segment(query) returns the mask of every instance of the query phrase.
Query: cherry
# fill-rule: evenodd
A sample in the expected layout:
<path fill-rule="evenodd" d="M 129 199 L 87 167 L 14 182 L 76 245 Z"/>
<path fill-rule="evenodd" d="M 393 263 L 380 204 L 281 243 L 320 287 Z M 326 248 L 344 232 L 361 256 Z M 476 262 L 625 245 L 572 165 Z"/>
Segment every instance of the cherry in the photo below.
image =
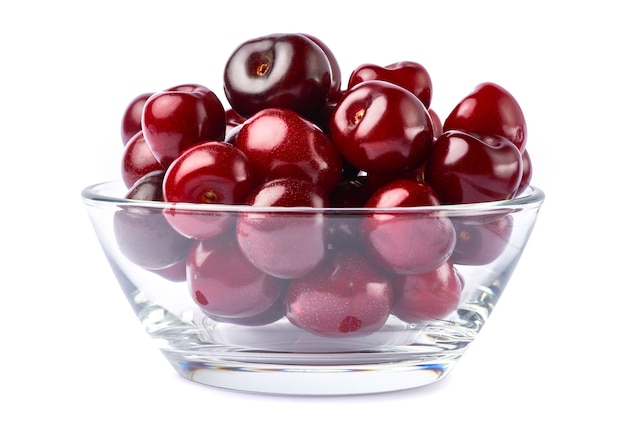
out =
<path fill-rule="evenodd" d="M 328 96 L 328 100 L 331 102 L 335 101 L 341 96 L 341 86 L 342 74 L 339 62 L 330 47 L 317 37 L 309 34 L 302 34 L 314 42 L 317 46 L 321 48 L 329 61 L 331 74 L 331 82 Z"/>
<path fill-rule="evenodd" d="M 158 209 L 152 210 L 148 208 L 129 205 L 124 207 L 115 213 L 113 223 L 115 237 L 119 248 L 126 258 L 135 264 L 147 270 L 162 270 L 174 265 L 185 257 L 191 245 L 191 241 L 181 235 L 170 226 Z M 124 195 L 128 199 L 146 201 L 162 201 L 162 182 L 164 175 L 164 171 L 156 171 L 146 175 L 136 182 L 130 190 Z"/>
<path fill-rule="evenodd" d="M 302 34 L 279 33 L 248 40 L 237 47 L 227 61 L 224 71 L 224 92 L 232 108 L 246 119 L 262 109 L 276 107 L 288 108 L 306 117 L 314 117 L 321 108 L 327 103 L 333 78 L 329 60 L 323 49 L 310 38 Z"/>
<path fill-rule="evenodd" d="M 432 271 L 447 261 L 453 252 L 456 237 L 453 225 L 448 218 L 431 213 L 405 213 L 386 209 L 392 208 L 439 205 L 439 201 L 430 187 L 423 182 L 405 179 L 401 179 L 390 183 L 376 191 L 366 203 L 366 207 L 385 209 L 370 215 L 362 220 L 361 228 L 368 253 L 381 267 L 394 273 L 403 274 L 416 274 Z"/>
<path fill-rule="evenodd" d="M 281 108 L 270 108 L 261 110 L 245 122 L 237 134 L 235 146 L 247 155 L 257 175 L 265 180 L 287 177 L 295 177 L 307 180 L 319 186 L 327 192 L 332 192 L 341 177 L 342 167 L 342 159 L 331 140 L 315 125 L 292 110 Z"/>
<path fill-rule="evenodd" d="M 239 245 L 245 257 L 258 268 L 271 275 L 285 279 L 301 277 L 316 267 L 324 258 L 327 245 L 327 224 L 324 215 L 318 212 L 306 211 L 299 213 L 262 212 L 246 211 L 239 215 L 236 234 Z M 325 192 L 310 182 L 295 178 L 280 178 L 266 182 L 253 191 L 246 203 L 255 207 L 300 207 L 319 208 L 327 206 L 328 200 Z"/>
<path fill-rule="evenodd" d="M 453 222 L 457 236 L 457 240 L 455 248 L 450 260 L 453 264 L 466 265 L 484 265 L 492 262 L 499 257 L 508 245 L 513 229 L 514 220 L 510 214 L 500 216 L 494 216 L 479 218 L 455 219 Z"/>
<path fill-rule="evenodd" d="M 511 198 L 518 189 L 522 175 L 522 159 L 518 148 L 506 138 L 493 136 L 478 137 L 465 132 L 452 130 L 444 132 L 436 141 L 426 163 L 424 176 L 425 180 L 433 189 L 443 204 L 473 203 L 507 199 Z"/>
<path fill-rule="evenodd" d="M 136 134 L 142 130 L 142 115 L 144 106 L 146 101 L 153 93 L 144 93 L 138 95 L 134 98 L 131 101 L 127 106 L 122 116 L 121 129 L 121 137 L 124 145 Z"/>
<path fill-rule="evenodd" d="M 512 94 L 502 87 L 494 83 L 487 82 L 480 84 L 468 95 L 459 102 L 444 121 L 443 130 L 460 130 L 480 135 L 495 136 L 502 136 L 510 141 L 522 152 L 525 147 L 527 136 L 527 127 L 523 112 L 519 104 Z"/>
<path fill-rule="evenodd" d="M 394 301 L 392 313 L 401 320 L 411 323 L 436 319 L 443 319 L 458 308 L 462 287 L 462 281 L 449 261 L 432 271 L 421 274 L 396 276 L 393 281 L 394 293 Z"/>
<path fill-rule="evenodd" d="M 121 167 L 122 180 L 128 189 L 143 176 L 151 172 L 159 170 L 164 170 L 163 166 L 156 160 L 149 148 L 144 138 L 142 130 L 128 140 L 124 148 L 122 158 L 122 169 Z"/>
<path fill-rule="evenodd" d="M 287 289 L 286 310 L 287 318 L 295 325 L 313 334 L 330 337 L 355 336 L 370 334 L 380 329 L 389 316 L 393 301 L 393 289 L 390 279 L 369 262 L 362 253 L 354 249 L 330 250 L 327 260 L 317 269 L 304 277 L 290 281 Z"/>
<path fill-rule="evenodd" d="M 240 251 L 233 235 L 230 231 L 223 236 L 207 240 L 197 241 L 190 251 L 187 260 L 188 287 L 193 299 L 200 308 L 209 315 L 236 318 L 244 318 L 258 315 L 270 308 L 279 298 L 283 290 L 284 282 L 263 272 L 249 263 Z"/>
<path fill-rule="evenodd" d="M 396 84 L 406 89 L 419 98 L 426 108 L 429 108 L 432 97 L 432 82 L 429 73 L 421 64 L 411 61 L 401 61 L 383 67 L 373 64 L 364 64 L 359 66 L 352 72 L 348 82 L 348 90 L 357 84 L 365 81 L 374 80 L 381 80 Z"/>
<path fill-rule="evenodd" d="M 210 141 L 197 144 L 183 152 L 168 168 L 163 181 L 163 196 L 165 201 L 207 204 L 242 204 L 257 184 L 247 157 L 239 149 L 222 142 Z M 178 209 L 174 205 L 164 211 L 165 217 L 176 230 L 188 237 L 203 239 L 215 236 L 234 223 L 235 218 L 228 213 L 215 210 L 200 212 Z"/>
<path fill-rule="evenodd" d="M 156 93 L 147 100 L 144 107 L 142 121 L 142 128 L 146 142 L 156 159 L 166 168 L 186 149 L 198 143 L 205 141 L 221 141 L 225 138 L 226 122 L 224 107 L 216 95 L 209 89 L 201 85 L 189 84 L 173 87 L 165 91 Z"/>
<path fill-rule="evenodd" d="M 427 110 L 417 97 L 405 89 L 392 83 L 372 79 L 356 85 L 346 92 L 333 111 L 329 123 L 331 137 L 344 158 L 357 168 L 369 173 L 398 173 L 415 169 L 423 163 L 432 145 L 433 139 L 433 125 Z"/>

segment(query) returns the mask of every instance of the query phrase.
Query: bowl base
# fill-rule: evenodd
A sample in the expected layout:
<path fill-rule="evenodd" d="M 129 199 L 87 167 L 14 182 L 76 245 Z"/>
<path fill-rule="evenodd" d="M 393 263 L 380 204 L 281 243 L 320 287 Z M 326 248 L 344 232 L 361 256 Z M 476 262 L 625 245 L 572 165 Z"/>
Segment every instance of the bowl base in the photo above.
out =
<path fill-rule="evenodd" d="M 232 354 L 222 357 L 214 354 L 210 360 L 197 361 L 178 352 L 171 352 L 164 350 L 166 357 L 181 376 L 196 383 L 228 390 L 266 394 L 316 396 L 356 395 L 398 391 L 426 386 L 442 379 L 452 370 L 459 357 L 444 356 L 438 357 L 429 356 L 407 360 L 406 353 L 401 360 L 400 354 L 309 354 L 305 358 L 300 355 L 286 354 L 282 355 L 257 353 Z M 358 362 L 358 359 L 367 359 L 369 362 Z"/>

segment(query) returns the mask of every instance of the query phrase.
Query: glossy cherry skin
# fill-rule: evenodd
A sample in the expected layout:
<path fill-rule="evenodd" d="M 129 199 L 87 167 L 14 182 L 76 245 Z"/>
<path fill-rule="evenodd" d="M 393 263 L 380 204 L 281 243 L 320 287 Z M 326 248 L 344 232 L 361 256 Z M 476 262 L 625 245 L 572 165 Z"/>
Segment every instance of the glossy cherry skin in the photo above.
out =
<path fill-rule="evenodd" d="M 417 97 L 405 89 L 392 83 L 376 80 L 361 82 L 346 92 L 333 111 L 329 123 L 330 134 L 339 151 L 348 162 L 359 169 L 369 173 L 377 173 L 390 174 L 408 171 L 419 167 L 424 161 L 432 145 L 433 139 L 433 131 L 432 122 L 426 108 Z"/>
<path fill-rule="evenodd" d="M 392 313 L 400 319 L 406 322 L 413 323 L 438 319 L 444 319 L 458 308 L 463 284 L 458 274 L 450 262 L 446 262 L 436 269 L 427 273 L 412 275 L 396 276 L 393 281 L 394 291 L 394 301 Z"/>
<path fill-rule="evenodd" d="M 136 134 L 142 130 L 142 118 L 143 110 L 146 100 L 154 93 L 143 93 L 133 98 L 124 111 L 121 124 L 121 134 L 122 142 L 124 145 Z"/>
<path fill-rule="evenodd" d="M 332 74 L 330 62 L 320 46 L 303 34 L 282 33 L 269 35 L 248 40 L 237 47 L 227 61 L 224 71 L 224 92 L 232 108 L 246 119 L 262 109 L 273 107 L 281 107 L 291 109 L 306 117 L 313 117 L 327 103 L 331 86 Z"/>
<path fill-rule="evenodd" d="M 224 108 L 221 102 L 213 92 L 202 85 L 189 84 L 174 87 L 162 92 L 155 93 L 145 103 L 142 120 L 142 128 L 146 142 L 155 157 L 165 168 L 185 150 L 198 143 L 206 141 L 220 141 L 224 139 L 226 128 L 226 117 Z"/>
<path fill-rule="evenodd" d="M 174 265 L 185 257 L 191 245 L 191 241 L 174 230 L 165 219 L 159 210 L 136 206 L 128 205 L 116 212 L 113 223 L 115 237 L 119 248 L 126 258 L 135 264 L 147 270 L 162 270 Z M 136 182 L 126 195 L 127 199 L 146 201 L 162 201 L 162 182 L 165 171 L 157 171 L 146 175 Z"/>
<path fill-rule="evenodd" d="M 357 84 L 365 81 L 374 80 L 381 80 L 396 84 L 408 90 L 420 99 L 426 108 L 430 107 L 432 96 L 432 80 L 427 70 L 421 64 L 411 61 L 401 61 L 385 66 L 381 66 L 373 64 L 364 64 L 359 66 L 352 72 L 348 82 L 348 90 Z"/>
<path fill-rule="evenodd" d="M 514 220 L 511 215 L 506 214 L 502 216 L 492 216 L 480 218 L 456 219 L 453 222 L 457 236 L 457 240 L 455 249 L 450 259 L 451 263 L 462 265 L 483 265 L 491 263 L 501 255 L 509 243 L 511 235 L 513 231 Z"/>
<path fill-rule="evenodd" d="M 453 225 L 448 218 L 427 212 L 421 213 L 384 212 L 380 211 L 370 215 L 361 222 L 361 229 L 367 251 L 379 266 L 391 272 L 399 274 L 417 274 L 432 271 L 447 261 L 453 252 L 456 240 L 456 236 Z M 439 205 L 439 201 L 430 187 L 423 182 L 403 179 L 391 182 L 374 193 L 365 206 L 369 208 L 396 208 L 421 206 L 425 207 Z"/>
<path fill-rule="evenodd" d="M 257 185 L 252 169 L 247 158 L 240 150 L 226 143 L 211 141 L 198 144 L 184 151 L 168 168 L 163 181 L 163 196 L 165 201 L 207 204 L 242 204 Z M 178 209 L 175 204 L 170 208 L 165 209 L 163 213 L 172 226 L 187 237 L 205 239 L 221 234 L 225 228 L 234 224 L 235 218 L 228 213 L 213 209 L 202 212 Z"/>
<path fill-rule="evenodd" d="M 143 176 L 151 172 L 159 170 L 164 170 L 163 166 L 159 163 L 153 155 L 144 138 L 141 130 L 128 140 L 123 150 L 121 170 L 122 180 L 128 189 Z"/>
<path fill-rule="evenodd" d="M 247 260 L 241 253 L 232 233 L 228 233 L 224 236 L 202 241 L 197 241 L 187 257 L 187 270 L 189 291 L 197 305 L 207 314 L 233 318 L 245 318 L 260 314 L 270 308 L 280 298 L 284 285 L 284 281 L 268 275 L 252 265 Z"/>
<path fill-rule="evenodd" d="M 508 199 L 512 197 L 519 187 L 522 175 L 522 157 L 517 147 L 513 143 L 502 137 L 486 137 L 480 138 L 465 132 L 452 130 L 444 132 L 436 141 L 426 163 L 424 175 L 424 179 L 434 190 L 443 204 L 474 203 Z"/>
<path fill-rule="evenodd" d="M 285 279 L 301 277 L 311 271 L 324 259 L 327 245 L 327 224 L 324 215 L 315 211 L 298 213 L 264 212 L 245 211 L 241 213 L 237 222 L 236 234 L 239 245 L 245 257 L 254 265 L 270 275 Z M 308 181 L 295 178 L 281 178 L 266 182 L 253 191 L 247 200 L 247 204 L 256 207 L 300 207 L 319 208 L 327 206 L 328 200 L 324 191 Z"/>
<path fill-rule="evenodd" d="M 290 281 L 287 291 L 287 318 L 295 325 L 313 334 L 329 337 L 350 337 L 370 334 L 382 328 L 390 313 L 393 302 L 393 290 L 390 278 L 370 263 L 368 259 L 359 251 L 355 249 L 330 250 L 327 260 L 317 269 L 304 277 Z"/>
<path fill-rule="evenodd" d="M 340 155 L 333 143 L 318 127 L 292 110 L 281 108 L 272 108 L 262 110 L 247 120 L 242 126 L 237 135 L 235 146 L 247 155 L 257 175 L 265 181 L 278 178 L 289 177 L 294 177 L 307 180 L 319 186 L 328 193 L 334 189 L 341 176 L 343 163 Z"/>
<path fill-rule="evenodd" d="M 320 47 L 325 54 L 330 64 L 331 76 L 331 82 L 328 97 L 329 102 L 334 102 L 339 98 L 341 94 L 342 74 L 339 62 L 335 55 L 328 45 L 317 37 L 309 34 L 302 34 L 314 42 L 318 46 Z"/>
<path fill-rule="evenodd" d="M 479 85 L 468 95 L 459 102 L 445 120 L 443 126 L 443 131 L 454 130 L 460 130 L 481 135 L 490 136 L 494 135 L 504 137 L 510 141 L 522 152 L 525 148 L 527 136 L 527 127 L 525 117 L 519 104 L 512 94 L 501 86 L 490 82 L 486 82 Z"/>

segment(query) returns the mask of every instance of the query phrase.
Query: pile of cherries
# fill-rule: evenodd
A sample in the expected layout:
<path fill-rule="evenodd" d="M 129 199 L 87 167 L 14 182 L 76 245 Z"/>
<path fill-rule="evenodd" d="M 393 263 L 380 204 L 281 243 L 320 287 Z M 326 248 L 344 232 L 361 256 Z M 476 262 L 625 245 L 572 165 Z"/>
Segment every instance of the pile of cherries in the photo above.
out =
<path fill-rule="evenodd" d="M 122 178 L 128 190 L 125 198 L 172 203 L 163 210 L 129 207 L 116 213 L 113 227 L 120 249 L 133 263 L 173 281 L 187 281 L 192 299 L 213 320 L 251 326 L 271 323 L 285 316 L 296 326 L 320 336 L 351 336 L 371 333 L 381 328 L 391 314 L 411 324 L 445 317 L 457 308 L 464 283 L 454 264 L 481 266 L 495 260 L 506 247 L 514 223 L 509 215 L 454 221 L 440 214 L 392 212 L 315 212 L 315 208 L 396 208 L 484 202 L 516 197 L 529 185 L 532 169 L 526 148 L 526 122 L 519 104 L 507 90 L 493 83 L 480 83 L 442 122 L 430 106 L 433 84 L 425 67 L 409 60 L 386 66 L 364 64 L 352 71 L 346 87 L 342 87 L 340 65 L 328 46 L 312 35 L 294 33 L 268 35 L 244 42 L 235 49 L 225 64 L 223 90 L 230 107 L 226 107 L 212 90 L 199 84 L 186 84 L 136 96 L 124 113 L 121 130 L 123 139 Z M 263 212 L 231 212 L 212 205 L 203 213 L 177 206 L 181 203 L 263 206 Z M 299 207 L 298 212 L 285 212 L 283 207 Z"/>

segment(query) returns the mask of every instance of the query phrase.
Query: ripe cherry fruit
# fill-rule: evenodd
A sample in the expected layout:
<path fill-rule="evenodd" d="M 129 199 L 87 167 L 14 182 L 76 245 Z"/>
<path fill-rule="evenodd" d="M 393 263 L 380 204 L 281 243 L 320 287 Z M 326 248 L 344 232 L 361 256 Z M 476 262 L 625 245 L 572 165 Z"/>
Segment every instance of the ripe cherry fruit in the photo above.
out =
<path fill-rule="evenodd" d="M 378 80 L 363 81 L 347 91 L 332 112 L 329 124 L 330 134 L 339 151 L 350 164 L 368 173 L 385 174 L 401 173 L 418 168 L 424 161 L 432 145 L 433 139 L 433 125 L 427 110 L 423 104 L 415 95 L 398 85 Z"/>
<path fill-rule="evenodd" d="M 226 127 L 226 117 L 224 108 L 221 102 L 213 92 L 202 85 L 190 84 L 173 87 L 163 92 L 154 93 L 146 102 L 143 111 L 142 126 L 145 140 L 156 159 L 166 168 L 185 150 L 198 143 L 205 141 L 220 141 L 224 139 Z"/>
<path fill-rule="evenodd" d="M 312 210 L 299 213 L 262 212 L 246 211 L 241 213 L 237 221 L 236 236 L 240 247 L 245 257 L 258 268 L 271 275 L 285 279 L 301 277 L 311 271 L 324 259 L 327 245 L 327 225 L 325 216 L 321 213 Z M 246 204 L 256 207 L 296 207 L 319 208 L 327 206 L 328 200 L 324 191 L 310 182 L 295 178 L 279 178 L 262 184 L 250 194 Z"/>
<path fill-rule="evenodd" d="M 342 249 L 329 252 L 329 256 L 322 266 L 302 278 L 290 281 L 287 291 L 287 318 L 295 325 L 316 335 L 331 337 L 357 336 L 373 333 L 382 327 L 390 314 L 393 301 L 393 289 L 390 279 L 369 261 L 362 253 L 355 249 Z"/>
<path fill-rule="evenodd" d="M 378 265 L 391 272 L 399 274 L 415 274 L 428 272 L 437 268 L 447 261 L 453 252 L 456 239 L 453 225 L 448 218 L 427 212 L 421 213 L 403 213 L 400 209 L 396 212 L 386 208 L 396 208 L 422 206 L 426 207 L 440 205 L 432 189 L 426 184 L 417 180 L 401 179 L 389 183 L 375 192 L 366 204 L 366 207 L 385 209 L 374 213 L 362 219 L 361 228 L 368 252 Z"/>
<path fill-rule="evenodd" d="M 317 43 L 303 34 L 288 34 L 283 33 L 269 35 L 248 40 L 237 47 L 227 61 L 224 71 L 224 92 L 232 108 L 246 119 L 262 109 L 276 107 L 288 108 L 308 118 L 314 118 L 327 103 L 331 89 L 332 75 L 331 66 L 327 56 Z"/>
<path fill-rule="evenodd" d="M 201 204 L 242 204 L 257 184 L 247 157 L 238 149 L 226 143 L 211 141 L 197 144 L 183 152 L 168 168 L 163 181 L 163 197 L 166 202 L 181 202 Z M 234 224 L 235 218 L 227 212 L 216 210 L 212 213 L 178 209 L 174 203 L 171 208 L 164 210 L 164 214 L 172 226 L 187 237 L 205 239 L 218 235 L 227 227 Z"/>

